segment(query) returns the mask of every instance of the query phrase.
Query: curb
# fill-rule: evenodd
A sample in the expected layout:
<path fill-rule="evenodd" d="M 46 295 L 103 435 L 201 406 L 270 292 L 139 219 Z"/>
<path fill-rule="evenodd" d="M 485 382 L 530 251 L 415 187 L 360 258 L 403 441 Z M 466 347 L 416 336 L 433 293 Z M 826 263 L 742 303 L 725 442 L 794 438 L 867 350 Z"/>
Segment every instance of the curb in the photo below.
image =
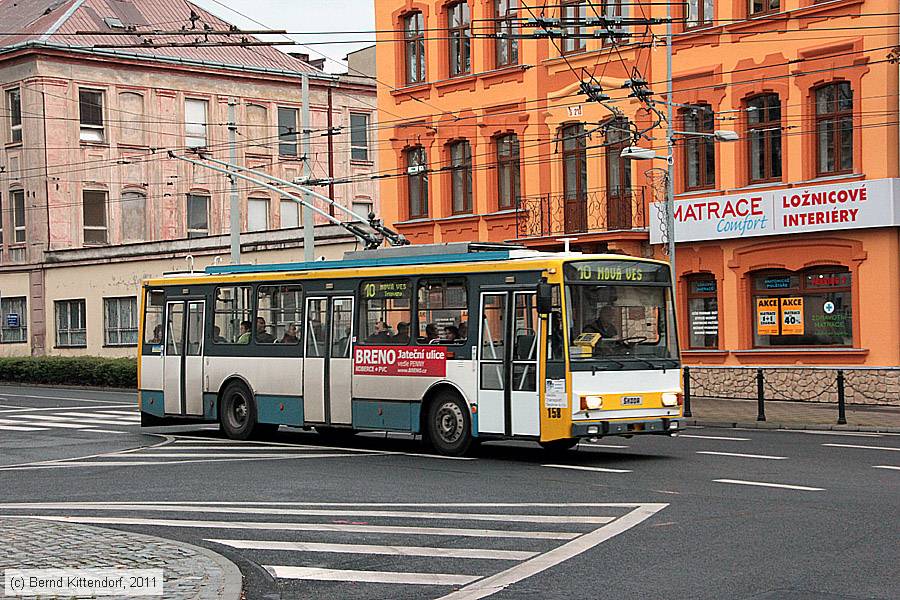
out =
<path fill-rule="evenodd" d="M 900 427 L 857 426 L 853 425 L 843 425 L 782 423 L 767 421 L 735 422 L 711 421 L 700 419 L 688 418 L 684 421 L 690 425 L 702 426 L 716 428 L 737 428 L 750 429 L 793 430 L 840 431 L 882 433 L 900 433 Z"/>
<path fill-rule="evenodd" d="M 138 389 L 130 387 L 103 387 L 99 386 L 52 384 L 24 382 L 8 381 L 0 381 L 0 386 L 10 386 L 56 389 L 79 391 L 95 391 L 113 393 L 132 393 L 137 394 Z"/>

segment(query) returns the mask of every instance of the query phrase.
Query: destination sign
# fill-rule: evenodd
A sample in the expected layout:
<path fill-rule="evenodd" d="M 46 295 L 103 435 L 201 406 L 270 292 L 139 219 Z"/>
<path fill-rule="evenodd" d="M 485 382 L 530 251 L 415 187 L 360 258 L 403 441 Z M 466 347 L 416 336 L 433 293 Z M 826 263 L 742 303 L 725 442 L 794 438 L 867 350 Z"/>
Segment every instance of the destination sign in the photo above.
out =
<path fill-rule="evenodd" d="M 583 261 L 568 263 L 564 266 L 565 279 L 570 282 L 594 282 L 618 284 L 628 284 L 669 283 L 668 266 L 660 264 L 631 261 L 611 261 Z"/>
<path fill-rule="evenodd" d="M 409 283 L 404 281 L 372 281 L 363 284 L 363 294 L 366 299 L 404 299 L 410 297 L 410 290 Z"/>

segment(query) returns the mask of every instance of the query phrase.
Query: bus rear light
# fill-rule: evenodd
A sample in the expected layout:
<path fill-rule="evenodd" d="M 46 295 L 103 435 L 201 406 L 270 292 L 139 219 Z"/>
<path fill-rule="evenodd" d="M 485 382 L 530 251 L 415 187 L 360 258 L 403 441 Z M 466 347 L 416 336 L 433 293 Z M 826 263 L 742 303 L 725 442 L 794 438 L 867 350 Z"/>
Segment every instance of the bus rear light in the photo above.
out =
<path fill-rule="evenodd" d="M 677 396 L 677 405 L 679 406 L 683 406 L 684 404 L 684 396 L 682 393 L 678 393 Z"/>
<path fill-rule="evenodd" d="M 603 400 L 602 396 L 592 395 L 588 396 L 580 396 L 580 405 L 582 412 L 590 409 L 598 409 L 602 408 Z"/>
<path fill-rule="evenodd" d="M 661 396 L 662 406 L 676 406 L 681 404 L 681 395 L 676 393 L 668 392 L 664 392 Z"/>

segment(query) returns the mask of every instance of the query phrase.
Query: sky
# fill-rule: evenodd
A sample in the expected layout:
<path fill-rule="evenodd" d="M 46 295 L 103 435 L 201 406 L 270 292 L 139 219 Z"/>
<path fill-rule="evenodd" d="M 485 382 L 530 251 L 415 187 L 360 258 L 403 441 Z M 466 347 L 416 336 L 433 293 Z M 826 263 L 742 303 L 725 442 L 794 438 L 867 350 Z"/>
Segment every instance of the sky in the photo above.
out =
<path fill-rule="evenodd" d="M 191 0 L 197 5 L 242 29 L 258 29 L 269 28 L 300 32 L 370 31 L 374 29 L 374 0 Z M 362 35 L 292 35 L 293 39 L 300 42 L 316 42 L 340 40 L 365 40 L 352 43 L 329 43 L 322 45 L 283 47 L 282 50 L 308 53 L 312 59 L 324 55 L 328 60 L 325 69 L 333 73 L 346 71 L 343 59 L 348 52 L 371 44 L 375 34 Z M 263 27 L 252 20 L 258 21 L 267 27 Z M 251 18 L 246 18 L 236 13 L 241 13 Z"/>

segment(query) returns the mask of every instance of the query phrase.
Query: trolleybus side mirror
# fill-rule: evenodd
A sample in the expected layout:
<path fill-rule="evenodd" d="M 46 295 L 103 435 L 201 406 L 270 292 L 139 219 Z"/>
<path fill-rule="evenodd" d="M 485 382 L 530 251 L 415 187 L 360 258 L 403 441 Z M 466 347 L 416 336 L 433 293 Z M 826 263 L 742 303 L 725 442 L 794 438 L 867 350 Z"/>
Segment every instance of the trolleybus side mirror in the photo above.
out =
<path fill-rule="evenodd" d="M 553 286 L 545 281 L 543 281 L 538 284 L 537 293 L 537 310 L 539 314 L 544 315 L 552 313 L 553 293 L 552 295 Z"/>

